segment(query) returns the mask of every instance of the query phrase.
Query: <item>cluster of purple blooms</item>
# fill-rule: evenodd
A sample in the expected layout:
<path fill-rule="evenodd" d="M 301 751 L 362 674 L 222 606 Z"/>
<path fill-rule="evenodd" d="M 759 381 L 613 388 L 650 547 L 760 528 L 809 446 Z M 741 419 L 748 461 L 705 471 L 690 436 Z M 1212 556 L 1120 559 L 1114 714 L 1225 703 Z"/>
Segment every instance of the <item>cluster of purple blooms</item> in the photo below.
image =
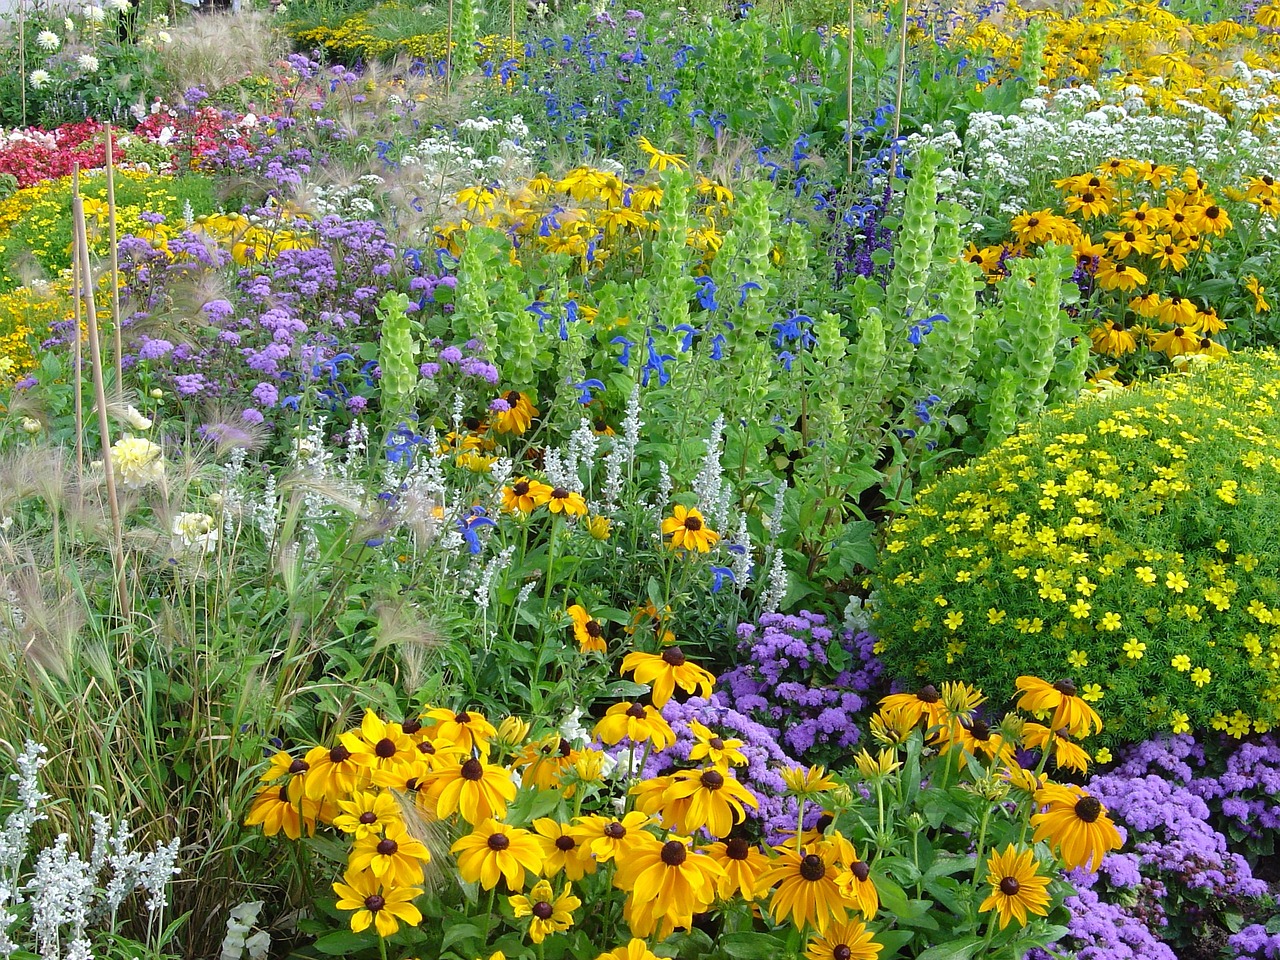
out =
<path fill-rule="evenodd" d="M 802 610 L 794 615 L 764 614 L 758 624 L 743 624 L 738 627 L 740 666 L 722 676 L 715 700 L 774 729 L 780 742 L 793 756 L 806 763 L 829 763 L 854 748 L 861 736 L 855 717 L 864 708 L 866 694 L 880 677 L 882 665 L 873 652 L 876 638 L 867 632 L 837 631 L 827 625 L 824 616 Z"/>

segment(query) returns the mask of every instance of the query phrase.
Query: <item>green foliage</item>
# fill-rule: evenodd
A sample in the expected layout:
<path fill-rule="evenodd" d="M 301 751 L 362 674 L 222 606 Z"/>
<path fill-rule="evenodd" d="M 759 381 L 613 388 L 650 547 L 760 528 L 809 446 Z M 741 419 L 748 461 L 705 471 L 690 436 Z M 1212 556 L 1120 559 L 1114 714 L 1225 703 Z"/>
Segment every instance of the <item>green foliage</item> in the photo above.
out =
<path fill-rule="evenodd" d="M 1161 730 L 1226 729 L 1236 736 L 1269 729 L 1279 717 L 1280 590 L 1277 586 L 1276 470 L 1280 465 L 1280 358 L 1269 352 L 1243 355 L 1181 375 L 1045 413 L 988 454 L 923 488 L 913 508 L 890 525 L 880 567 L 877 624 L 890 670 L 935 682 L 963 676 L 1004 697 L 1031 664 L 1056 677 L 1069 676 L 1106 713 L 1108 738 L 1132 742 Z"/>

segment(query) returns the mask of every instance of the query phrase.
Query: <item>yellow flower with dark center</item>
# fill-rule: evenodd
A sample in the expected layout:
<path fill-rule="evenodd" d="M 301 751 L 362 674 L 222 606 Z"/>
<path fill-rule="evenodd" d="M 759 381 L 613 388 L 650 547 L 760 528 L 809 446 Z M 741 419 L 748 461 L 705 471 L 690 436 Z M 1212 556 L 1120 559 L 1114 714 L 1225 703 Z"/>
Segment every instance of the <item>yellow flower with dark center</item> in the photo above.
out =
<path fill-rule="evenodd" d="M 1157 316 L 1161 322 L 1173 326 L 1180 326 L 1194 330 L 1197 312 L 1195 302 L 1176 294 L 1162 301 Z"/>
<path fill-rule="evenodd" d="M 1103 324 L 1093 327 L 1088 334 L 1093 345 L 1094 352 L 1113 357 L 1122 357 L 1137 350 L 1137 344 L 1135 338 L 1131 332 L 1115 322 L 1108 319 Z"/>
<path fill-rule="evenodd" d="M 836 880 L 839 874 L 832 847 L 819 844 L 800 853 L 792 846 L 775 848 L 778 855 L 770 869 L 761 877 L 759 890 L 774 888 L 769 909 L 776 922 L 790 920 L 801 931 L 810 926 L 822 933 L 833 923 L 847 920 L 848 909 Z"/>
<path fill-rule="evenodd" d="M 662 817 L 664 824 L 682 834 L 691 834 L 700 829 L 704 829 L 715 838 L 723 838 L 729 834 L 735 824 L 745 819 L 745 807 L 758 808 L 758 799 L 742 785 L 731 772 L 713 766 L 709 768 L 677 771 L 670 775 L 669 784 L 663 795 Z"/>
<path fill-rule="evenodd" d="M 869 920 L 874 918 L 879 908 L 879 899 L 878 892 L 870 875 L 870 866 L 864 861 L 856 859 L 856 854 L 836 878 L 836 882 L 845 901 Z"/>
<path fill-rule="evenodd" d="M 665 842 L 647 834 L 642 834 L 628 856 L 617 860 L 615 884 L 629 893 L 625 913 L 633 933 L 638 936 L 648 936 L 656 930 L 660 936 L 667 936 L 673 929 L 691 927 L 694 914 L 706 911 L 715 901 L 723 870 L 711 856 L 690 849 L 687 837 L 670 837 Z"/>
<path fill-rule="evenodd" d="M 884 946 L 875 941 L 871 932 L 867 930 L 861 920 L 853 919 L 843 922 L 832 924 L 825 933 L 810 941 L 806 948 L 805 954 L 806 960 L 876 960 Z"/>
<path fill-rule="evenodd" d="M 255 796 L 245 820 L 245 826 L 261 825 L 265 836 L 274 836 L 282 831 L 291 840 L 299 839 L 305 826 L 308 835 L 315 835 L 315 814 L 319 807 L 318 803 L 302 796 L 301 788 L 302 782 L 296 778 L 283 785 L 269 785 L 261 789 Z"/>
<path fill-rule="evenodd" d="M 1273 219 L 1280 215 L 1280 198 L 1268 195 L 1269 196 L 1261 196 L 1249 199 L 1250 203 L 1257 207 L 1260 213 Z"/>
<path fill-rule="evenodd" d="M 627 945 L 618 947 L 613 950 L 600 954 L 595 960 L 659 960 L 649 949 L 645 941 L 634 937 Z"/>
<path fill-rule="evenodd" d="M 1153 247 L 1152 236 L 1144 232 L 1129 230 L 1124 231 L 1110 231 L 1105 234 L 1107 243 L 1115 257 L 1120 260 L 1124 260 L 1134 253 L 1141 254 L 1151 254 Z"/>
<path fill-rule="evenodd" d="M 350 922 L 352 932 L 360 933 L 372 925 L 380 937 L 389 937 L 398 932 L 400 921 L 414 927 L 421 923 L 422 915 L 412 901 L 423 892 L 418 887 L 387 884 L 370 872 L 348 868 L 342 881 L 332 883 L 333 891 L 338 895 L 337 909 L 354 910 Z"/>
<path fill-rule="evenodd" d="M 603 633 L 603 627 L 599 621 L 595 620 L 585 608 L 575 603 L 566 609 L 572 621 L 574 636 L 582 653 L 596 652 L 605 653 L 607 648 Z"/>
<path fill-rule="evenodd" d="M 1046 784 L 1035 796 L 1037 804 L 1047 809 L 1032 816 L 1031 823 L 1035 829 L 1034 842 L 1047 840 L 1068 869 L 1082 867 L 1091 871 L 1097 870 L 1107 852 L 1121 848 L 1121 839 L 1103 804 L 1076 785 Z"/>
<path fill-rule="evenodd" d="M 1177 326 L 1172 329 L 1159 334 L 1152 339 L 1151 345 L 1154 350 L 1165 353 L 1170 359 L 1185 354 L 1195 352 L 1199 347 L 1199 340 L 1193 329 Z"/>
<path fill-rule="evenodd" d="M 1189 248 L 1178 242 L 1169 234 L 1159 234 L 1154 239 L 1151 252 L 1153 259 L 1163 268 L 1178 272 L 1187 266 Z"/>
<path fill-rule="evenodd" d="M 741 766 L 748 764 L 748 759 L 740 749 L 745 743 L 739 738 L 724 738 L 697 721 L 689 721 L 689 728 L 695 739 L 688 758 L 691 763 L 707 761 L 722 769 L 732 766 Z"/>
<path fill-rule="evenodd" d="M 1053 684 L 1032 676 L 1017 677 L 1016 688 L 1023 693 L 1016 706 L 1034 713 L 1053 712 L 1050 726 L 1054 729 L 1067 728 L 1074 736 L 1087 736 L 1102 729 L 1102 722 L 1096 711 L 1079 696 L 1075 684 L 1068 680 L 1061 680 Z"/>
<path fill-rule="evenodd" d="M 1131 230 L 1149 232 L 1155 231 L 1165 223 L 1166 211 L 1162 208 L 1152 208 L 1145 200 L 1142 204 L 1121 214 L 1119 221 L 1120 225 Z"/>
<path fill-rule="evenodd" d="M 382 831 L 393 823 L 401 822 L 400 809 L 394 797 L 388 792 L 371 793 L 366 791 L 360 791 L 349 800 L 338 800 L 337 805 L 344 812 L 334 818 L 334 826 L 358 840 L 368 837 L 381 836 Z"/>
<path fill-rule="evenodd" d="M 616 858 L 627 859 L 635 846 L 644 836 L 652 839 L 651 835 L 645 834 L 642 829 L 650 822 L 650 817 L 641 811 L 631 811 L 619 819 L 598 815 L 594 815 L 578 818 L 568 832 L 593 855 L 598 862 L 605 862 Z"/>
<path fill-rule="evenodd" d="M 941 694 L 933 684 L 927 684 L 915 693 L 901 693 L 887 696 L 880 701 L 881 714 L 887 715 L 901 711 L 902 721 L 910 720 L 910 726 L 915 726 L 923 720 L 927 729 L 942 726 L 945 722 L 944 707 Z"/>
<path fill-rule="evenodd" d="M 675 733 L 660 712 L 651 706 L 623 701 L 610 707 L 594 728 L 593 733 L 605 745 L 615 745 L 625 738 L 635 745 L 652 744 L 652 750 L 660 751 L 675 743 Z"/>
<path fill-rule="evenodd" d="M 1198 232 L 1202 234 L 1222 235 L 1232 226 L 1232 222 L 1225 208 L 1215 203 L 1209 203 L 1188 208 L 1193 228 Z"/>
<path fill-rule="evenodd" d="M 403 731 L 401 724 L 393 722 L 384 722 L 372 711 L 367 711 L 358 731 L 349 731 L 340 735 L 340 741 L 354 757 L 357 762 L 373 771 L 387 770 L 411 763 L 418 758 L 415 744 Z"/>
<path fill-rule="evenodd" d="M 547 504 L 549 511 L 554 514 L 561 513 L 568 517 L 585 516 L 588 511 L 587 504 L 580 493 L 561 487 L 554 487 L 551 492 Z"/>
<path fill-rule="evenodd" d="M 1002 733 L 982 720 L 971 718 L 959 724 L 953 739 L 948 738 L 946 750 L 956 745 L 966 754 L 987 760 L 998 760 L 1007 765 L 1012 765 L 1014 757 L 1014 747 L 1006 741 Z"/>
<path fill-rule="evenodd" d="M 540 413 L 529 397 L 519 391 L 508 391 L 490 405 L 493 416 L 493 427 L 496 432 L 523 435 L 530 427 L 533 419 L 537 418 Z"/>
<path fill-rule="evenodd" d="M 1147 275 L 1137 268 L 1124 263 L 1107 260 L 1100 264 L 1096 274 L 1099 285 L 1104 289 L 1109 290 L 1131 291 L 1148 281 Z"/>
<path fill-rule="evenodd" d="M 503 512 L 529 514 L 539 506 L 547 503 L 550 498 L 553 488 L 548 484 L 526 477 L 520 477 L 508 486 L 504 487 L 502 493 L 502 508 Z"/>
<path fill-rule="evenodd" d="M 664 536 L 670 537 L 669 546 L 673 549 L 701 552 L 707 552 L 719 541 L 719 535 L 706 526 L 703 516 L 698 509 L 676 504 L 673 509 L 672 515 L 662 521 L 661 531 Z"/>
<path fill-rule="evenodd" d="M 1162 300 L 1159 294 L 1153 291 L 1148 292 L 1135 297 L 1129 301 L 1130 308 L 1137 314 L 1145 318 L 1154 318 L 1158 314 Z"/>
<path fill-rule="evenodd" d="M 1014 217 L 1011 223 L 1011 229 L 1020 243 L 1028 245 L 1040 244 L 1053 239 L 1057 219 L 1050 208 L 1030 213 L 1024 212 Z"/>
<path fill-rule="evenodd" d="M 670 646 L 659 655 L 636 651 L 625 655 L 620 668 L 621 675 L 634 671 L 634 682 L 651 685 L 651 703 L 660 710 L 670 699 L 676 686 L 691 694 L 710 698 L 716 678 L 712 674 L 688 660 L 679 646 Z"/>
<path fill-rule="evenodd" d="M 1056 769 L 1071 769 L 1083 774 L 1087 772 L 1089 761 L 1088 753 L 1071 739 L 1063 729 L 1053 730 L 1039 723 L 1028 722 L 1023 725 L 1023 742 L 1026 747 L 1043 751 L 1051 751 Z"/>
<path fill-rule="evenodd" d="M 894 750 L 885 748 L 880 749 L 877 756 L 873 757 L 865 748 L 854 757 L 855 765 L 863 777 L 869 780 L 885 779 L 901 767 L 901 762 L 897 760 L 897 755 Z"/>
<path fill-rule="evenodd" d="M 459 763 L 452 763 L 428 774 L 426 790 L 428 798 L 435 801 L 435 814 L 441 820 L 457 811 L 469 823 L 474 825 L 491 818 L 505 816 L 507 804 L 515 799 L 517 788 L 506 768 L 490 765 L 475 757 L 467 757 Z"/>
<path fill-rule="evenodd" d="M 355 753 L 340 742 L 332 748 L 320 746 L 311 748 L 304 757 L 309 767 L 306 773 L 304 783 L 305 794 L 309 799 L 334 801 L 351 796 L 367 781 L 368 768 Z"/>
<path fill-rule="evenodd" d="M 551 934 L 568 930 L 573 924 L 573 911 L 580 907 L 582 902 L 578 897 L 572 895 L 568 887 L 557 896 L 547 880 L 539 880 L 528 895 L 516 895 L 509 898 L 515 918 L 531 917 L 529 932 L 530 940 L 535 944 L 540 944 Z"/>
<path fill-rule="evenodd" d="M 498 732 L 482 713 L 472 710 L 456 712 L 446 708 L 435 708 L 426 712 L 423 718 L 432 722 L 425 725 L 425 732 L 432 739 L 438 739 L 455 744 L 469 754 L 475 752 L 483 758 L 488 758 L 491 744 Z"/>
<path fill-rule="evenodd" d="M 1029 914 L 1046 916 L 1050 898 L 1047 892 L 1049 878 L 1037 874 L 1037 863 L 1031 850 L 1018 851 L 1014 844 L 1010 844 L 1001 852 L 993 851 L 987 862 L 987 880 L 993 889 L 980 906 L 980 912 L 995 910 L 1002 930 L 1015 918 L 1022 927 L 1027 924 Z"/>
<path fill-rule="evenodd" d="M 1270 306 L 1264 296 L 1266 288 L 1260 284 L 1256 276 L 1250 275 L 1246 278 L 1244 285 L 1246 290 L 1254 296 L 1254 308 L 1256 313 L 1267 312 L 1270 310 Z"/>
<path fill-rule="evenodd" d="M 430 861 L 430 855 L 424 844 L 409 834 L 403 822 L 393 821 L 385 825 L 382 836 L 372 834 L 357 838 L 350 855 L 351 869 L 369 870 L 382 881 L 392 886 L 408 886 L 422 883 L 424 876 L 423 865 Z"/>
<path fill-rule="evenodd" d="M 1085 220 L 1104 215 L 1110 211 L 1110 204 L 1105 194 L 1095 188 L 1067 198 L 1065 205 L 1066 213 L 1079 213 Z"/>
<path fill-rule="evenodd" d="M 760 876 L 770 867 L 770 861 L 758 847 L 741 838 L 733 838 L 712 844 L 704 849 L 705 853 L 721 866 L 724 875 L 718 880 L 717 892 L 720 899 L 728 901 L 739 894 L 747 903 L 757 899 Z"/>
<path fill-rule="evenodd" d="M 522 781 L 544 790 L 558 785 L 563 774 L 573 764 L 576 756 L 569 742 L 563 739 L 555 732 L 536 742 L 527 744 L 514 765 L 521 773 Z"/>
<path fill-rule="evenodd" d="M 500 879 L 505 879 L 510 890 L 523 890 L 526 873 L 537 875 L 542 871 L 542 850 L 537 838 L 527 830 L 501 823 L 491 818 L 480 823 L 472 833 L 462 837 L 452 845 L 451 852 L 455 855 L 459 874 L 465 882 L 477 882 L 486 890 L 493 889 Z"/>
<path fill-rule="evenodd" d="M 649 170 L 657 169 L 660 173 L 673 166 L 679 169 L 683 169 L 687 167 L 685 155 L 665 152 L 656 148 L 646 137 L 642 136 L 637 139 L 637 144 L 643 153 L 649 157 Z"/>
<path fill-rule="evenodd" d="M 534 819 L 532 824 L 542 851 L 543 864 L 541 873 L 549 878 L 563 871 L 567 879 L 576 882 L 587 874 L 595 874 L 598 865 L 589 849 L 578 840 L 567 825 L 548 817 Z"/>

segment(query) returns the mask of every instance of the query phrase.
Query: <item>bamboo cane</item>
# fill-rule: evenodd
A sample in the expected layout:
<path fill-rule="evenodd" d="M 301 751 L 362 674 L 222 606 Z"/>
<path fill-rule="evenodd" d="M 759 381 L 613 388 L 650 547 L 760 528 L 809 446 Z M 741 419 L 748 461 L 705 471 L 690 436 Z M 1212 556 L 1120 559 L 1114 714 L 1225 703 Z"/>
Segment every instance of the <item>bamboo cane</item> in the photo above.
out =
<path fill-rule="evenodd" d="M 81 268 L 79 243 L 73 225 L 71 294 L 73 302 L 73 319 L 74 323 L 73 342 L 74 413 L 76 430 L 75 445 L 78 476 L 83 476 L 84 466 L 83 436 L 84 432 L 83 397 L 83 360 L 81 336 L 82 308 Z M 73 196 L 79 197 L 79 163 L 73 166 Z"/>
<path fill-rule="evenodd" d="M 899 48 L 899 61 L 898 65 L 894 120 L 894 140 L 896 141 L 900 134 L 901 126 L 901 113 L 903 100 L 906 68 L 908 5 L 908 0 L 902 0 L 901 25 Z"/>
<path fill-rule="evenodd" d="M 847 153 L 847 177 L 852 178 L 854 153 L 853 140 L 853 121 L 854 117 L 853 94 L 855 10 L 854 0 L 848 0 L 848 26 L 847 49 L 848 54 L 847 73 L 847 136 L 848 140 Z"/>
<path fill-rule="evenodd" d="M 130 612 L 124 556 L 121 517 L 115 482 L 103 369 L 101 344 L 89 267 L 87 236 L 82 199 L 77 188 L 73 193 L 72 208 L 76 244 L 80 255 L 82 288 L 85 294 L 84 303 L 93 365 L 92 369 L 107 496 L 113 530 L 113 565 L 116 575 L 119 608 L 122 618 L 129 618 Z"/>
<path fill-rule="evenodd" d="M 446 74 L 445 78 L 446 82 L 445 92 L 448 97 L 451 91 L 452 57 L 454 9 L 454 0 L 448 1 L 446 40 Z"/>
<path fill-rule="evenodd" d="M 111 279 L 111 302 L 114 339 L 115 389 L 118 396 L 123 389 L 122 360 L 122 338 L 119 291 L 119 262 L 117 242 L 117 210 L 115 196 L 115 190 L 113 144 L 113 127 L 109 122 L 106 132 L 106 167 Z"/>

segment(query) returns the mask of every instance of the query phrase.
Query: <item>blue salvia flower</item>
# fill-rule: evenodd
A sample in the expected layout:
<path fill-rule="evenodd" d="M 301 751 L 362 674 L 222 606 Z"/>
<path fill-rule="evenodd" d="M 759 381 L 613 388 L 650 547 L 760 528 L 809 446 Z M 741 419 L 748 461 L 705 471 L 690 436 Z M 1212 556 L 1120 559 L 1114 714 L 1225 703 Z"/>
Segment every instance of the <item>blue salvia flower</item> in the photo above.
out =
<path fill-rule="evenodd" d="M 758 283 L 751 281 L 747 281 L 740 285 L 740 297 L 738 303 L 739 309 L 745 304 L 749 290 L 754 290 L 759 291 L 763 288 Z"/>
<path fill-rule="evenodd" d="M 778 354 L 777 358 L 782 364 L 785 370 L 789 372 L 792 370 L 792 365 L 796 356 L 788 351 L 783 351 Z"/>
<path fill-rule="evenodd" d="M 592 391 L 605 390 L 605 385 L 598 379 L 590 378 L 578 383 L 572 385 L 581 392 L 579 396 L 577 402 L 583 405 L 590 404 L 593 399 L 593 395 Z"/>
<path fill-rule="evenodd" d="M 929 424 L 932 420 L 932 416 L 929 409 L 935 404 L 940 402 L 940 397 L 936 395 L 931 394 L 923 399 L 915 402 L 914 406 L 917 417 L 924 424 Z"/>
<path fill-rule="evenodd" d="M 682 339 L 680 349 L 682 353 L 688 352 L 692 345 L 693 339 L 697 334 L 699 330 L 688 324 L 680 324 L 675 327 L 676 332 L 683 332 L 684 336 Z"/>
<path fill-rule="evenodd" d="M 619 364 L 624 367 L 628 367 L 630 360 L 630 351 L 635 346 L 634 342 L 623 336 L 620 335 L 615 337 L 609 342 L 614 345 L 622 344 L 623 348 L 622 352 L 618 359 Z"/>
<path fill-rule="evenodd" d="M 713 577 L 712 593 L 719 593 L 723 588 L 726 580 L 731 583 L 736 584 L 736 578 L 732 570 L 725 566 L 713 566 L 709 567 Z"/>
<path fill-rule="evenodd" d="M 496 526 L 496 522 L 486 516 L 485 508 L 476 506 L 472 508 L 472 513 L 466 517 L 460 518 L 457 522 L 458 529 L 467 544 L 469 552 L 474 555 L 480 553 L 483 548 L 478 532 L 481 527 L 487 526 L 492 527 Z"/>
<path fill-rule="evenodd" d="M 949 322 L 949 318 L 942 314 L 936 314 L 910 327 L 908 339 L 911 344 L 918 346 L 922 343 L 924 337 L 933 332 L 935 323 L 944 322 Z"/>
<path fill-rule="evenodd" d="M 544 322 L 550 319 L 550 316 L 545 309 L 547 305 L 544 301 L 536 301 L 526 307 L 526 312 L 530 312 L 536 314 L 538 318 L 538 324 L 540 333 L 544 330 Z"/>
<path fill-rule="evenodd" d="M 721 333 L 717 333 L 712 339 L 711 359 L 719 361 L 723 359 L 723 350 L 726 340 L 725 336 Z"/>
<path fill-rule="evenodd" d="M 701 276 L 696 278 L 699 287 L 697 295 L 700 305 L 705 309 L 711 311 L 717 310 L 719 306 L 715 298 L 718 289 L 714 281 L 709 276 Z"/>
<path fill-rule="evenodd" d="M 654 339 L 650 334 L 646 345 L 648 358 L 643 369 L 642 378 L 642 386 L 647 387 L 652 374 L 657 373 L 660 386 L 666 386 L 670 380 L 670 374 L 665 367 L 666 362 L 675 360 L 674 355 L 658 354 Z"/>

